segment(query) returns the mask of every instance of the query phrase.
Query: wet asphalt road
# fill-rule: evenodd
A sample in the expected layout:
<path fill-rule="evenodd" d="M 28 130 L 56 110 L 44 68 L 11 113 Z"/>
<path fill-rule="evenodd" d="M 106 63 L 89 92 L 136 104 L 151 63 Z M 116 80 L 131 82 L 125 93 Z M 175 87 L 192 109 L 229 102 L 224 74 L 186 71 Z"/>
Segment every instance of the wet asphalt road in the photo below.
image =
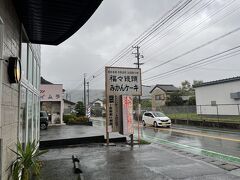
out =
<path fill-rule="evenodd" d="M 174 126 L 171 128 L 161 128 L 145 127 L 147 128 L 142 127 L 140 132 L 142 137 L 144 137 L 155 138 L 156 140 L 161 139 L 176 143 L 210 151 L 214 151 L 214 152 L 237 157 L 240 157 L 240 132 L 232 132 L 217 130 L 206 129 L 186 127 L 182 126 Z"/>
<path fill-rule="evenodd" d="M 143 127 L 140 123 L 140 135 L 142 139 L 155 140 L 151 142 L 160 143 L 164 140 L 164 142 L 176 143 L 177 145 L 184 147 L 187 152 L 192 147 L 198 150 L 201 155 L 201 150 L 206 150 L 215 153 L 219 153 L 228 156 L 232 156 L 236 157 L 240 159 L 240 130 L 226 130 L 206 128 L 196 127 L 190 126 L 174 125 L 170 128 L 155 128 L 151 126 Z M 94 124 L 96 126 L 102 126 L 104 123 L 104 119 L 99 119 L 99 122 L 96 121 Z M 136 121 L 134 133 L 136 138 L 138 136 L 137 123 Z"/>

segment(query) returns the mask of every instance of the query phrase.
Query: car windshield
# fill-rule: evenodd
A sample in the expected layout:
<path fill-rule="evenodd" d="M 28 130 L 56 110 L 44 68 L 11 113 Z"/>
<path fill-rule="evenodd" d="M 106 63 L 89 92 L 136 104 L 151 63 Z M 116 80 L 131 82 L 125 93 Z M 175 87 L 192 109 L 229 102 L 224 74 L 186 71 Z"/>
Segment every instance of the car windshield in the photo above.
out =
<path fill-rule="evenodd" d="M 156 117 L 166 117 L 166 115 L 160 112 L 153 112 L 153 115 Z"/>

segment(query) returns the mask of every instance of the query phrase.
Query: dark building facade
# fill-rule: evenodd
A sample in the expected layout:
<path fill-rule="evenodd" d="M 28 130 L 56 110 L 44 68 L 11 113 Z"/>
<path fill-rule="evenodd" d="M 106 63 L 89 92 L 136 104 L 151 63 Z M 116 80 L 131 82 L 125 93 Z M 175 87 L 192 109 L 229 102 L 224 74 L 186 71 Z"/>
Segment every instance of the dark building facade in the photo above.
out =
<path fill-rule="evenodd" d="M 9 179 L 10 175 L 10 164 L 16 159 L 16 155 L 10 149 L 16 150 L 16 144 L 19 139 L 24 147 L 27 142 L 35 140 L 39 142 L 39 127 L 40 95 L 39 87 L 40 83 L 41 59 L 41 49 L 40 44 L 57 45 L 64 41 L 77 31 L 91 16 L 101 3 L 101 0 L 80 0 L 58 0 L 44 1 L 34 0 L 30 1 L 24 0 L 0 0 L 0 179 L 5 180 Z M 16 65 L 10 74 L 9 72 L 9 65 L 12 63 L 11 59 L 17 59 L 21 64 L 21 69 Z M 20 82 L 15 82 L 10 79 L 12 73 L 17 77 L 21 74 L 21 78 Z"/>

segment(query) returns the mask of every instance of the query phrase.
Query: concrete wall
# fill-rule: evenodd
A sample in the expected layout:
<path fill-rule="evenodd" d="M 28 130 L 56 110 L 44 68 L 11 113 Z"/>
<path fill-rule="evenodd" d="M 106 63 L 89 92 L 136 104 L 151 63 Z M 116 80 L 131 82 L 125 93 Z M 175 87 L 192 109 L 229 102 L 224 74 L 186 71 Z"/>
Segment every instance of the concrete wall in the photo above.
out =
<path fill-rule="evenodd" d="M 239 92 L 240 90 L 240 81 L 234 81 L 236 82 L 231 82 L 213 85 L 207 86 L 199 87 L 195 89 L 196 95 L 196 104 L 199 105 L 205 105 L 203 106 L 198 106 L 197 111 L 198 114 L 202 113 L 203 114 L 217 114 L 217 110 L 220 115 L 239 115 L 238 109 L 238 105 L 236 104 L 240 104 L 240 100 L 231 99 L 230 94 L 235 92 Z M 211 101 L 216 101 L 217 106 L 211 106 Z M 221 105 L 223 104 L 229 104 L 227 105 Z"/>
<path fill-rule="evenodd" d="M 57 122 L 56 118 L 60 118 L 60 123 L 62 123 L 61 118 L 62 120 L 61 113 L 61 109 L 62 105 L 60 101 L 55 101 L 57 102 L 52 101 L 52 102 L 47 101 L 45 102 L 41 102 L 41 111 L 45 111 L 49 114 L 51 114 L 51 123 L 56 124 L 54 123 L 58 123 Z"/>
<path fill-rule="evenodd" d="M 73 105 L 64 101 L 64 114 L 71 114 L 71 111 L 74 110 L 75 106 L 75 104 Z"/>
<path fill-rule="evenodd" d="M 161 89 L 157 87 L 152 91 L 151 95 L 152 99 L 152 110 L 155 110 L 160 107 L 165 105 L 166 100 L 167 96 L 165 92 L 166 91 L 164 91 Z M 162 95 L 164 96 L 164 100 L 156 100 L 155 97 L 157 95 Z"/>
<path fill-rule="evenodd" d="M 0 167 L 1 177 L 0 179 L 5 180 L 8 178 L 10 172 L 9 167 L 11 163 L 16 157 L 10 149 L 15 149 L 15 144 L 17 143 L 18 133 L 18 120 L 19 98 L 19 84 L 9 84 L 8 80 L 7 71 L 7 67 L 8 63 L 4 61 L 0 61 L 1 65 L 0 68 L 0 85 L 1 83 L 0 90 L 1 88 L 0 95 L 1 100 L 0 107 L 1 111 L 0 124 L 1 154 L 1 165 Z M 3 21 L 3 41 L 0 46 L 3 46 L 2 57 L 7 60 L 10 56 L 19 56 L 20 38 L 20 24 L 17 17 L 15 10 L 13 6 L 12 1 L 8 0 L 0 0 L 0 16 Z"/>

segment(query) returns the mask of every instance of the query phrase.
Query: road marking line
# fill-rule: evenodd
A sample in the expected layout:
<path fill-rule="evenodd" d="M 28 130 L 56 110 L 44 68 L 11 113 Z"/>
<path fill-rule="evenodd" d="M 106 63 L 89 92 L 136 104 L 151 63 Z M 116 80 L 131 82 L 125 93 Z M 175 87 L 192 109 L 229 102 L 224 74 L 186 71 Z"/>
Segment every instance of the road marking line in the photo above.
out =
<path fill-rule="evenodd" d="M 184 149 L 190 150 L 192 153 L 200 155 L 204 155 L 215 158 L 218 158 L 225 161 L 233 162 L 239 164 L 240 164 L 240 159 L 239 157 L 231 156 L 233 155 L 228 155 L 216 152 L 209 150 L 199 148 L 187 145 L 174 142 L 173 142 L 163 139 L 155 137 L 147 136 L 148 135 L 143 135 L 142 137 L 144 140 L 156 143 L 172 145 L 172 146 Z M 194 151 L 191 151 L 192 150 Z"/>
<path fill-rule="evenodd" d="M 173 125 L 172 128 L 177 129 L 184 130 L 199 131 L 214 132 L 223 133 L 227 134 L 240 135 L 239 131 L 238 133 L 234 128 L 232 131 L 226 130 L 221 130 L 206 128 L 200 127 L 202 128 L 198 127 L 191 129 L 189 127 L 192 127 L 190 126 L 187 128 L 188 127 L 183 127 L 175 125 Z"/>
<path fill-rule="evenodd" d="M 214 136 L 201 133 L 199 133 L 187 131 L 172 129 L 165 129 L 163 128 L 159 129 L 161 128 L 148 127 L 148 128 L 160 130 L 160 131 L 162 130 L 164 131 L 177 132 L 181 133 L 186 134 L 197 136 L 207 137 L 210 138 L 224 140 L 236 142 L 240 142 L 240 139 L 236 139 L 223 137 Z"/>

